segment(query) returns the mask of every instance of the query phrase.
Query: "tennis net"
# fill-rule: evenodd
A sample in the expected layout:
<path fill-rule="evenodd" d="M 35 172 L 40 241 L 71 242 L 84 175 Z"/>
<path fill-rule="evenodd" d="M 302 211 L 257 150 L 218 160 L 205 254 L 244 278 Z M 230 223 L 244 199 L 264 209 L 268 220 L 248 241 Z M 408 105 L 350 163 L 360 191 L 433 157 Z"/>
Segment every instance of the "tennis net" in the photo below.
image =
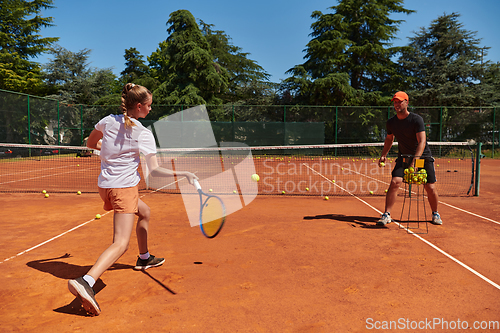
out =
<path fill-rule="evenodd" d="M 384 143 L 365 143 L 363 144 L 342 144 L 289 146 L 190 148 L 158 149 L 157 155 L 161 165 L 170 169 L 194 172 L 202 179 L 209 179 L 218 173 L 231 170 L 240 188 L 245 187 L 245 182 L 251 182 L 250 175 L 242 177 L 239 169 L 242 161 L 251 157 L 252 164 L 251 173 L 256 172 L 260 177 L 258 184 L 258 195 L 318 195 L 340 196 L 353 194 L 361 196 L 368 195 L 384 195 L 391 179 L 391 172 L 397 156 L 397 142 L 391 149 L 386 167 L 379 167 L 378 162 Z M 100 160 L 98 152 L 84 147 L 8 144 L 0 144 L 0 192 L 38 192 L 44 190 L 52 192 L 97 192 L 97 179 L 100 172 Z M 442 196 L 460 196 L 470 194 L 474 177 L 474 156 L 467 142 L 428 142 L 435 160 L 438 193 Z M 179 193 L 179 179 L 170 178 L 162 179 L 142 176 L 144 168 L 139 168 L 141 175 L 140 189 L 172 193 Z M 237 188 L 216 185 L 218 191 L 233 193 Z"/>

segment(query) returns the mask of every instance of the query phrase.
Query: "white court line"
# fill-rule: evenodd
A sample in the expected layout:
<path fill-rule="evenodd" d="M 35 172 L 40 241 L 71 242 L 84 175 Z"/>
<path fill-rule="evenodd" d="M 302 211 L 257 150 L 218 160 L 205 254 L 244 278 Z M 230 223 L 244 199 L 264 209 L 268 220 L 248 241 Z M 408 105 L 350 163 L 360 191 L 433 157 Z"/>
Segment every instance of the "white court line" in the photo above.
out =
<path fill-rule="evenodd" d="M 494 220 L 489 218 L 485 217 L 479 215 L 468 211 L 455 206 L 449 204 L 441 201 L 438 202 L 440 203 L 450 207 L 466 213 L 474 216 L 500 225 L 500 222 Z"/>
<path fill-rule="evenodd" d="M 58 235 L 50 239 L 32 247 L 19 253 L 18 254 L 6 259 L 1 262 L 0 263 L 1 264 L 18 257 L 39 247 L 44 245 L 65 235 L 79 228 L 84 226 L 89 223 L 95 220 L 96 219 L 91 219 L 77 226 Z M 102 217 L 103 216 L 111 212 L 112 211 L 108 211 L 108 212 L 102 214 Z"/>
<path fill-rule="evenodd" d="M 0 183 L 0 185 L 12 183 L 25 181 L 32 180 L 49 177 L 58 176 L 64 174 L 75 172 L 75 170 L 70 170 L 72 171 L 68 171 L 55 174 L 51 174 L 47 175 L 28 178 L 18 180 L 14 180 Z"/>
<path fill-rule="evenodd" d="M 55 169 L 66 168 L 70 166 L 61 166 L 59 167 L 54 167 L 42 169 L 38 169 L 34 170 L 24 171 L 8 174 L 4 174 L 0 175 L 0 177 L 4 177 L 16 175 L 22 174 L 29 173 L 43 172 L 47 170 L 53 170 Z"/>
<path fill-rule="evenodd" d="M 499 285 L 478 272 L 441 249 L 427 240 L 403 226 L 398 222 L 394 221 L 399 227 L 408 231 L 412 235 L 416 237 L 439 252 L 460 265 L 475 275 L 482 279 L 496 288 L 500 290 L 500 285 Z M 347 190 L 338 185 L 334 183 L 337 186 L 352 196 L 365 204 L 374 210 L 379 214 L 383 213 L 377 209 L 360 198 L 356 196 Z M 304 165 L 313 171 L 320 176 L 326 179 L 331 182 L 328 178 L 324 176 L 308 166 L 305 162 Z M 458 209 L 476 216 L 481 217 L 481 216 L 471 213 L 461 209 Z M 454 208 L 457 208 L 453 206 L 447 205 Z M 496 221 L 490 220 L 496 223 Z"/>
<path fill-rule="evenodd" d="M 4 263 L 8 261 L 16 258 L 41 246 L 42 246 L 67 234 L 82 227 L 91 222 L 95 220 L 96 219 L 92 219 L 90 220 L 85 222 L 77 226 L 58 235 L 50 239 L 32 247 L 17 254 L 0 262 L 0 264 Z M 161 188 L 146 194 L 142 195 L 141 198 L 149 194 L 154 193 L 158 191 L 167 186 L 168 186 L 172 185 L 181 180 L 185 179 L 185 177 L 166 185 Z M 112 211 L 109 211 L 102 214 L 100 216 L 104 216 L 110 213 Z"/>
<path fill-rule="evenodd" d="M 500 222 L 494 220 L 474 213 L 441 201 L 439 201 L 439 203 L 450 207 L 455 209 L 466 213 L 482 219 L 495 223 L 500 225 Z M 356 173 L 361 176 L 380 182 L 384 184 L 389 185 L 390 184 L 386 182 L 369 176 L 358 172 L 349 168 L 348 171 Z M 318 173 L 314 170 L 310 168 L 312 170 L 323 177 L 329 181 L 330 181 L 328 178 Z M 341 187 L 337 185 L 340 188 L 351 195 L 354 196 L 354 195 Z M 333 164 L 335 165 L 340 167 L 340 165 L 338 164 Z M 412 193 L 416 194 L 417 193 L 412 191 Z M 305 163 L 304 166 L 308 167 Z M 408 190 L 404 189 L 404 190 L 408 192 Z"/>

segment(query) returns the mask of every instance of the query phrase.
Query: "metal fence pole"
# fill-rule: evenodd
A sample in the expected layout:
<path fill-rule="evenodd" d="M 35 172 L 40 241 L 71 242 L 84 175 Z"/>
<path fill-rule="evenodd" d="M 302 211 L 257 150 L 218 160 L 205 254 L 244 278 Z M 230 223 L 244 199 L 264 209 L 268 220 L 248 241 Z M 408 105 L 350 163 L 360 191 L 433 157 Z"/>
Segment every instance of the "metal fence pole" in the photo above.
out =
<path fill-rule="evenodd" d="M 494 107 L 493 110 L 493 126 L 492 139 L 492 143 L 491 158 L 494 158 L 495 144 L 495 140 L 496 122 L 496 107 Z"/>
<path fill-rule="evenodd" d="M 57 102 L 57 144 L 60 145 L 60 136 L 61 138 L 60 129 L 60 104 L 58 100 Z"/>
<path fill-rule="evenodd" d="M 81 141 L 80 145 L 83 145 L 83 105 L 80 105 L 80 131 Z"/>
<path fill-rule="evenodd" d="M 28 143 L 31 144 L 31 127 L 30 110 L 30 97 L 28 94 L 27 98 L 27 102 L 28 120 Z"/>
<path fill-rule="evenodd" d="M 286 117 L 286 105 L 284 105 L 284 112 L 283 119 L 284 133 L 283 144 L 286 145 Z"/>

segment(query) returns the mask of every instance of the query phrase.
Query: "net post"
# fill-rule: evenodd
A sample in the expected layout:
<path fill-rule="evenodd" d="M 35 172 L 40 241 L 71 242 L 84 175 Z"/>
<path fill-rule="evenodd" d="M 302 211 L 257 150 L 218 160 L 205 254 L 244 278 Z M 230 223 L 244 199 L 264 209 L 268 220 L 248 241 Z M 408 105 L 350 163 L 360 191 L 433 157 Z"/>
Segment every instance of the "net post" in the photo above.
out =
<path fill-rule="evenodd" d="M 482 143 L 480 142 L 478 142 L 477 147 L 476 160 L 475 181 L 475 185 L 474 196 L 479 196 L 480 175 L 480 161 L 483 156 L 481 152 Z"/>

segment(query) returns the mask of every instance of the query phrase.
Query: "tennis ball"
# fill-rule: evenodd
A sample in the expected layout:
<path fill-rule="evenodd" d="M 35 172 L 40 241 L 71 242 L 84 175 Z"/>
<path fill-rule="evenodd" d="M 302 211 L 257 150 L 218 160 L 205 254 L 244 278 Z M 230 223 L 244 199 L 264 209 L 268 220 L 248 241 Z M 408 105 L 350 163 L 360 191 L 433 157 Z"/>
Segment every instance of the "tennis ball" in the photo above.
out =
<path fill-rule="evenodd" d="M 380 167 L 384 167 L 385 165 L 385 163 L 383 162 L 381 162 L 379 163 Z"/>
<path fill-rule="evenodd" d="M 233 193 L 236 194 L 238 192 L 235 190 L 233 190 Z"/>
<path fill-rule="evenodd" d="M 77 164 L 77 167 L 79 167 L 79 164 Z"/>
<path fill-rule="evenodd" d="M 45 198 L 48 198 L 49 196 L 49 194 L 47 192 L 45 195 Z"/>
<path fill-rule="evenodd" d="M 81 195 L 81 191 L 79 191 L 78 190 L 77 195 Z"/>
<path fill-rule="evenodd" d="M 101 215 L 100 214 L 96 214 L 95 219 L 100 219 L 101 217 Z"/>
<path fill-rule="evenodd" d="M 214 190 L 210 189 L 209 188 L 209 192 L 212 192 Z"/>
<path fill-rule="evenodd" d="M 309 188 L 307 186 L 305 190 L 308 191 L 309 191 Z"/>
<path fill-rule="evenodd" d="M 282 191 L 282 194 L 285 194 L 285 191 Z"/>
<path fill-rule="evenodd" d="M 329 200 L 329 197 L 327 196 L 324 197 L 325 200 Z"/>
<path fill-rule="evenodd" d="M 385 193 L 389 192 L 387 191 L 389 190 L 385 189 Z"/>
<path fill-rule="evenodd" d="M 335 183 L 335 180 L 332 180 L 332 183 Z"/>
<path fill-rule="evenodd" d="M 42 193 L 45 194 L 48 192 L 45 190 L 43 190 Z"/>
<path fill-rule="evenodd" d="M 373 191 L 369 191 L 370 195 L 373 195 Z"/>
<path fill-rule="evenodd" d="M 257 174 L 253 174 L 251 177 L 251 178 L 254 182 L 258 182 L 260 179 L 259 175 Z"/>

